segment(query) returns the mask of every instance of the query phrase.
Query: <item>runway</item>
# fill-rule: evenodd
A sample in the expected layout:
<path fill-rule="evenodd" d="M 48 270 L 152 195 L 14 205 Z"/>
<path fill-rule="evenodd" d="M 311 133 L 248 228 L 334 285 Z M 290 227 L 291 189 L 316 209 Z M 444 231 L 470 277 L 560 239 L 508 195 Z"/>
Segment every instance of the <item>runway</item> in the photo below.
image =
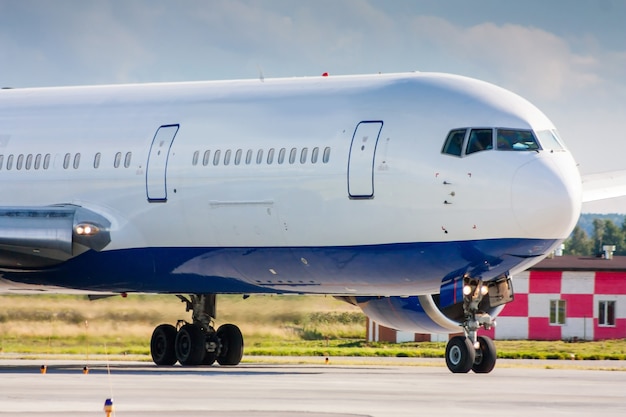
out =
<path fill-rule="evenodd" d="M 576 369 L 584 363 L 564 363 L 564 369 L 555 361 L 548 364 L 504 362 L 488 375 L 449 373 L 442 360 L 418 361 L 406 358 L 389 361 L 367 360 L 355 365 L 333 359 L 326 365 L 321 357 L 318 364 L 277 364 L 247 363 L 231 368 L 224 367 L 186 368 L 181 367 L 159 368 L 151 364 L 136 362 L 118 362 L 110 364 L 108 372 L 105 362 L 90 363 L 88 375 L 82 372 L 84 363 L 77 361 L 47 361 L 47 374 L 40 374 L 41 361 L 0 360 L 0 416 L 104 416 L 103 406 L 106 398 L 113 398 L 116 417 L 168 416 L 283 417 L 295 416 L 316 417 L 451 415 L 468 416 L 505 415 L 510 416 L 626 416 L 626 369 L 621 362 L 612 367 L 613 371 Z"/>

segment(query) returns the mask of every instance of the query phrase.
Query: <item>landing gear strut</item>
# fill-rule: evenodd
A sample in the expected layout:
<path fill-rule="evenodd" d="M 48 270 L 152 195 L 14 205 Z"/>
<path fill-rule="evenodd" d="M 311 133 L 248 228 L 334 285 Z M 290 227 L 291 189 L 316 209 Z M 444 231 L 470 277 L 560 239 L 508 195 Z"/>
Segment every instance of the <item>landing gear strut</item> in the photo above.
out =
<path fill-rule="evenodd" d="M 244 346 L 242 334 L 238 327 L 232 324 L 224 324 L 215 331 L 213 324 L 216 314 L 216 294 L 193 294 L 188 297 L 177 295 L 186 305 L 186 311 L 192 311 L 192 323 L 179 321 L 177 327 L 169 324 L 162 324 L 156 327 L 152 335 L 150 347 L 152 359 L 156 365 L 173 366 L 177 361 L 183 366 L 212 365 L 216 360 L 220 365 L 231 366 L 238 365 L 242 359 Z"/>
<path fill-rule="evenodd" d="M 477 336 L 477 332 L 480 327 L 488 329 L 494 325 L 494 321 L 490 315 L 480 310 L 479 306 L 484 296 L 488 294 L 489 288 L 481 280 L 466 279 L 463 291 L 463 299 L 464 321 L 462 325 L 465 335 L 452 337 L 446 346 L 446 363 L 450 371 L 454 373 L 467 373 L 470 369 L 477 373 L 489 373 L 495 366 L 497 354 L 495 346 L 492 340 L 485 336 Z"/>

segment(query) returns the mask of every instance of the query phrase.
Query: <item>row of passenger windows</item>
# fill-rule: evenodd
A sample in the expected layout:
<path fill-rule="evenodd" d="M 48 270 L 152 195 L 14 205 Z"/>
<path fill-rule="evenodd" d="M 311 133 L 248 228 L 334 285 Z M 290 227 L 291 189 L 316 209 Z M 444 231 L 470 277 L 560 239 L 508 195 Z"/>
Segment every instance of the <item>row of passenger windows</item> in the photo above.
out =
<path fill-rule="evenodd" d="M 201 152 L 198 150 L 194 152 L 192 159 L 192 165 L 196 166 L 201 162 L 204 167 L 211 163 L 215 166 L 222 165 L 226 166 L 230 164 L 239 165 L 243 162 L 247 165 L 251 164 L 254 160 L 256 164 L 260 164 L 265 163 L 269 165 L 274 163 L 275 159 L 278 164 L 283 164 L 287 160 L 289 164 L 294 164 L 297 160 L 301 164 L 307 163 L 316 164 L 320 158 L 320 148 L 316 147 L 312 149 L 309 156 L 309 149 L 305 147 L 299 150 L 296 148 L 291 148 L 287 154 L 287 148 L 280 148 L 277 153 L 275 148 L 270 148 L 265 155 L 263 149 L 256 150 L 256 155 L 252 149 L 248 149 L 245 153 L 241 148 L 234 151 L 229 149 L 224 151 L 222 156 L 222 150 L 216 150 L 211 153 L 211 150 L 204 151 L 201 158 Z M 331 147 L 327 147 L 322 150 L 321 161 L 324 163 L 329 163 Z"/>
<path fill-rule="evenodd" d="M 22 169 L 29 170 L 33 169 L 36 170 L 42 169 L 47 170 L 50 166 L 51 154 L 26 154 L 28 155 L 20 154 L 16 156 L 11 154 L 6 157 L 6 166 L 4 155 L 0 154 L 0 169 L 13 170 L 11 169 L 22 170 Z M 81 159 L 81 153 L 65 153 L 63 160 L 63 169 L 69 169 L 71 167 L 76 170 L 80 167 Z M 116 152 L 113 165 L 116 169 L 120 167 L 129 168 L 131 164 L 132 152 L 127 152 L 124 154 L 121 152 Z M 102 156 L 101 153 L 95 153 L 93 161 L 93 168 L 99 168 Z"/>
<path fill-rule="evenodd" d="M 502 151 L 537 151 L 541 149 L 562 150 L 563 148 L 557 133 L 553 130 L 546 130 L 537 132 L 537 136 L 541 139 L 541 145 L 532 130 L 510 129 L 498 128 L 496 129 L 486 128 L 460 129 L 455 129 L 450 131 L 443 146 L 442 153 L 455 156 L 469 155 L 481 151 L 496 149 Z"/>
<path fill-rule="evenodd" d="M 273 165 L 276 154 L 275 148 L 270 148 L 264 158 L 264 149 L 258 149 L 255 155 L 253 150 L 247 149 L 244 160 L 243 150 L 239 149 L 234 152 L 230 149 L 223 152 L 223 158 L 221 150 L 215 150 L 212 155 L 210 150 L 206 150 L 202 156 L 202 165 L 207 166 L 211 161 L 213 165 L 229 165 L 232 159 L 233 165 L 240 165 L 244 161 L 246 165 L 252 164 L 253 157 L 257 165 L 265 162 Z M 51 160 L 51 154 L 20 154 L 16 156 L 12 154 L 7 156 L 5 166 L 5 156 L 0 153 L 0 169 L 13 170 L 49 169 Z M 306 147 L 301 149 L 293 148 L 289 151 L 288 162 L 293 165 L 298 160 L 302 165 L 308 162 L 315 164 L 320 160 L 320 148 L 316 147 L 312 149 L 309 157 L 309 151 Z M 81 162 L 81 153 L 65 153 L 62 165 L 64 169 L 79 169 Z M 132 152 L 116 152 L 113 164 L 115 168 L 123 167 L 129 169 L 132 159 Z M 277 160 L 278 164 L 284 164 L 287 152 L 286 148 L 281 148 L 278 152 Z M 99 169 L 103 155 L 99 152 L 94 155 L 92 168 Z M 328 163 L 330 158 L 330 147 L 326 147 L 322 152 L 321 159 L 322 163 Z M 195 167 L 200 161 L 200 151 L 195 151 L 191 162 Z"/>

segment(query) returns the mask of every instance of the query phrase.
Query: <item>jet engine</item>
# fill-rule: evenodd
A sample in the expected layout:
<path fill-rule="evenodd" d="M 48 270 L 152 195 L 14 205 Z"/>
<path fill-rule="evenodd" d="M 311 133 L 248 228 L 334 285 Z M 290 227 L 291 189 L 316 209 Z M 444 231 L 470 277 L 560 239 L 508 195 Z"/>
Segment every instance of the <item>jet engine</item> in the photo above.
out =
<path fill-rule="evenodd" d="M 494 323 L 490 320 L 496 317 L 501 311 L 505 304 L 513 300 L 513 293 L 510 275 L 506 274 L 490 282 L 482 282 L 462 277 L 442 285 L 440 294 L 429 294 L 405 297 L 394 296 L 390 297 L 347 297 L 342 299 L 360 307 L 365 314 L 372 320 L 382 325 L 393 329 L 418 333 L 459 333 L 464 331 L 462 326 L 466 317 L 464 305 L 468 301 L 469 291 L 485 291 L 478 307 L 479 317 L 490 318 L 483 323 L 487 328 Z"/>

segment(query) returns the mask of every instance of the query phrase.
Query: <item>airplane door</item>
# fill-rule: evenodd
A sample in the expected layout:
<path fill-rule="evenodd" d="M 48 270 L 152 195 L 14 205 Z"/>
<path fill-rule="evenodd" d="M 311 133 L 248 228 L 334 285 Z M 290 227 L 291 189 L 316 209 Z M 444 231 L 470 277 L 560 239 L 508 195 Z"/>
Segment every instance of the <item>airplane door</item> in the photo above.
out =
<path fill-rule="evenodd" d="M 348 165 L 348 190 L 350 198 L 372 198 L 374 194 L 374 162 L 377 143 L 383 123 L 382 121 L 362 121 L 357 126 L 354 133 L 350 149 Z"/>
<path fill-rule="evenodd" d="M 146 186 L 147 198 L 149 202 L 167 202 L 167 197 L 166 179 L 167 175 L 167 164 L 171 146 L 179 128 L 179 125 L 164 125 L 158 129 L 153 139 L 148 157 L 146 169 Z"/>

